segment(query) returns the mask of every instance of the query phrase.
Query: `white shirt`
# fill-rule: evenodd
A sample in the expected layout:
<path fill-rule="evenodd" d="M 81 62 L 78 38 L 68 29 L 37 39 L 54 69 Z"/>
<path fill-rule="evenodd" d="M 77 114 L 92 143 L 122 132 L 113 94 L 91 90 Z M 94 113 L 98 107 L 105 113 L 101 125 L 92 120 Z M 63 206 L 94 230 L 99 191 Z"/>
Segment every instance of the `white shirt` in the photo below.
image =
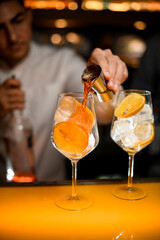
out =
<path fill-rule="evenodd" d="M 24 113 L 32 122 L 34 134 L 34 149 L 36 169 L 37 177 L 39 181 L 60 181 L 65 179 L 64 156 L 55 149 L 51 142 L 51 134 L 58 93 L 71 91 L 78 92 L 83 91 L 83 85 L 81 81 L 81 75 L 86 65 L 85 61 L 72 50 L 65 48 L 60 48 L 60 49 L 48 46 L 39 45 L 35 43 L 31 43 L 30 53 L 23 62 L 10 71 L 6 71 L 0 68 L 0 83 L 2 83 L 13 75 L 22 82 L 22 88 L 26 95 L 26 107 Z"/>

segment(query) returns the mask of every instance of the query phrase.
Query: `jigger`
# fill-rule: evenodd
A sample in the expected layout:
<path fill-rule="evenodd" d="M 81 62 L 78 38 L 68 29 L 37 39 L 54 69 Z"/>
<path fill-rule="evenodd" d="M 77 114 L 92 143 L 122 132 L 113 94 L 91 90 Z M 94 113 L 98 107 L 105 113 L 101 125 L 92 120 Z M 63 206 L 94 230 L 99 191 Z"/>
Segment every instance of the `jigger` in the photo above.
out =
<path fill-rule="evenodd" d="M 102 72 L 101 67 L 98 65 L 90 65 L 83 71 L 82 76 L 82 81 L 84 81 L 85 82 L 90 80 L 91 82 L 91 86 L 94 91 L 95 91 L 100 102 L 106 102 L 112 99 L 114 95 L 114 93 L 106 87 L 104 78 Z"/>

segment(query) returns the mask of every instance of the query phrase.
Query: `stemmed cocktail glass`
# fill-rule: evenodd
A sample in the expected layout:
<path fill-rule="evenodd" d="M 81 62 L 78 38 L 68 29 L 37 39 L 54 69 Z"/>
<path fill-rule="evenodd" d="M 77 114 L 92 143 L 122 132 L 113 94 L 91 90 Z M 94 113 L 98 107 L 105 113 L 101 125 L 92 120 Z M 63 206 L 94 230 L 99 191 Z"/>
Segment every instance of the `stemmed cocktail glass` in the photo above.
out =
<path fill-rule="evenodd" d="M 135 154 L 150 144 L 154 137 L 154 123 L 151 93 L 150 91 L 142 90 L 121 90 L 118 95 L 117 98 L 114 115 L 112 122 L 111 131 L 111 137 L 115 143 L 117 143 L 123 150 L 127 152 L 129 156 L 128 179 L 128 185 L 120 187 L 115 189 L 113 193 L 116 197 L 123 199 L 130 200 L 135 200 L 144 198 L 146 195 L 142 190 L 138 188 L 133 186 L 133 178 L 134 158 Z"/>
<path fill-rule="evenodd" d="M 92 94 L 88 95 L 87 99 L 84 100 L 83 93 L 68 92 L 70 93 L 65 93 L 59 94 L 58 99 L 57 106 L 54 118 L 53 129 L 51 136 L 52 142 L 55 148 L 62 153 L 66 157 L 71 160 L 72 166 L 72 191 L 71 195 L 65 196 L 66 195 L 58 196 L 56 203 L 56 205 L 64 209 L 71 210 L 80 210 L 89 207 L 92 201 L 85 196 L 77 194 L 77 162 L 82 158 L 92 151 L 97 145 L 99 141 L 99 137 L 98 132 L 94 106 L 94 99 Z"/>

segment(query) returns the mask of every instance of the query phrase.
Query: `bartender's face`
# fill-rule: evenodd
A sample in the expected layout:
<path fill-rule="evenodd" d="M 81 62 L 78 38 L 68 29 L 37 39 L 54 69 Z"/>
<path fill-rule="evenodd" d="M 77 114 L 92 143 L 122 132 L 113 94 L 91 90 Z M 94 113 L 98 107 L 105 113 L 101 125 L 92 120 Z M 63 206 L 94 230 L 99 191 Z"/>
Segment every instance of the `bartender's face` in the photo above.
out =
<path fill-rule="evenodd" d="M 21 61 L 27 55 L 29 48 L 29 44 L 31 39 L 32 33 L 31 26 L 32 22 L 31 11 L 27 10 L 22 6 L 15 0 L 9 0 L 11 1 L 6 1 L 2 3 L 0 3 L 0 58 L 4 60 L 11 67 L 12 67 Z"/>

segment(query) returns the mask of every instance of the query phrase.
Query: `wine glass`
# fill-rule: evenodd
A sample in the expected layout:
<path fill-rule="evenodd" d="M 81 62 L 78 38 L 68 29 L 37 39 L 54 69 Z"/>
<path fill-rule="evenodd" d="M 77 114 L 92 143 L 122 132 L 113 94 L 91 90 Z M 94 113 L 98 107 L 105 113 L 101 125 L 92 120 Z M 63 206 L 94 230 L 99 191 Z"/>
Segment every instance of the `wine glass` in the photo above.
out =
<path fill-rule="evenodd" d="M 114 195 L 119 198 L 129 200 L 137 200 L 146 197 L 146 195 L 143 190 L 133 186 L 133 182 L 134 158 L 135 154 L 150 144 L 154 137 L 154 123 L 153 110 L 152 105 L 151 92 L 146 90 L 134 90 L 128 89 L 130 90 L 123 90 L 119 91 L 116 102 L 115 110 L 112 122 L 111 129 L 111 137 L 116 144 L 120 146 L 123 150 L 127 152 L 129 157 L 128 176 L 128 185 L 116 188 L 113 192 L 113 196 Z"/>
<path fill-rule="evenodd" d="M 62 93 L 58 95 L 58 98 L 56 110 L 54 118 L 53 129 L 51 136 L 51 139 L 54 147 L 70 160 L 72 165 L 72 193 L 67 196 L 60 196 L 57 198 L 56 205 L 64 209 L 73 210 L 80 210 L 89 207 L 92 201 L 85 196 L 79 196 L 77 193 L 77 162 L 93 150 L 97 145 L 99 141 L 99 137 L 96 118 L 94 106 L 94 100 L 93 95 L 89 93 L 87 99 L 84 100 L 83 93 L 70 92 L 68 93 Z"/>

